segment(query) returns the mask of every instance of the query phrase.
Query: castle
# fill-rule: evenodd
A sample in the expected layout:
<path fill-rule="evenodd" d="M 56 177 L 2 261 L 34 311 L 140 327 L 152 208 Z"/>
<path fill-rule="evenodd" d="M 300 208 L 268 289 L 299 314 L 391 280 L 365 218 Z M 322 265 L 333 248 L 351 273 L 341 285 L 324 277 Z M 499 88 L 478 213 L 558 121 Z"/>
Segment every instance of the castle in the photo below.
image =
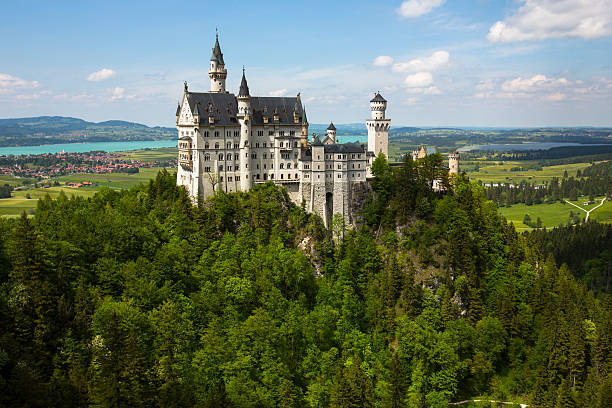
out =
<path fill-rule="evenodd" d="M 285 187 L 292 201 L 321 216 L 325 225 L 329 227 L 334 214 L 341 214 L 348 225 L 354 222 L 354 203 L 356 192 L 364 192 L 374 157 L 382 153 L 388 156 L 388 134 L 391 120 L 385 117 L 387 102 L 378 92 L 370 102 L 371 118 L 366 121 L 369 143 L 337 143 L 335 126 L 331 123 L 324 138 L 314 135 L 310 141 L 308 137 L 308 120 L 299 93 L 294 97 L 259 97 L 250 95 L 244 69 L 238 95 L 226 91 L 227 72 L 217 35 L 211 58 L 209 72 L 210 92 L 190 92 L 185 82 L 182 100 L 177 107 L 176 122 L 178 133 L 179 162 L 176 183 L 185 187 L 192 198 L 205 198 L 220 190 L 227 192 L 248 191 L 256 184 L 271 181 Z"/>

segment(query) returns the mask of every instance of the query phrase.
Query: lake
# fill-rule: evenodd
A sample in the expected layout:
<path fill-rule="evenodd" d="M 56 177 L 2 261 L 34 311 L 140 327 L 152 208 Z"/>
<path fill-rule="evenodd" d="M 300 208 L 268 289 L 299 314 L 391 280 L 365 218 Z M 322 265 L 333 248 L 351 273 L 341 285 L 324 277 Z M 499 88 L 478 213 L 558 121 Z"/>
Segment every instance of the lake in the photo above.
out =
<path fill-rule="evenodd" d="M 465 152 L 475 150 L 507 151 L 523 151 L 546 150 L 557 147 L 576 146 L 596 146 L 601 144 L 586 144 L 563 142 L 535 142 L 531 143 L 512 144 L 499 144 L 477 145 L 464 146 L 456 150 L 460 152 Z"/>
<path fill-rule="evenodd" d="M 113 152 L 135 150 L 150 148 L 158 148 L 177 147 L 177 140 L 158 140 L 156 141 L 139 141 L 117 142 L 100 142 L 78 143 L 56 144 L 31 146 L 9 147 L 4 147 L 0 148 L 0 156 L 5 155 L 34 155 L 48 153 L 59 153 L 63 151 L 70 153 L 79 153 L 93 151 L 100 151 Z"/>
<path fill-rule="evenodd" d="M 158 140 L 156 141 L 140 141 L 118 142 L 101 142 L 79 143 L 56 144 L 32 146 L 10 147 L 0 147 L 0 156 L 5 155 L 34 155 L 48 153 L 59 153 L 63 151 L 67 153 L 79 153 L 93 151 L 99 151 L 114 152 L 136 150 L 148 148 L 154 149 L 158 148 L 177 147 L 177 140 Z M 337 137 L 338 143 L 357 142 L 367 143 L 367 135 L 343 135 Z"/>

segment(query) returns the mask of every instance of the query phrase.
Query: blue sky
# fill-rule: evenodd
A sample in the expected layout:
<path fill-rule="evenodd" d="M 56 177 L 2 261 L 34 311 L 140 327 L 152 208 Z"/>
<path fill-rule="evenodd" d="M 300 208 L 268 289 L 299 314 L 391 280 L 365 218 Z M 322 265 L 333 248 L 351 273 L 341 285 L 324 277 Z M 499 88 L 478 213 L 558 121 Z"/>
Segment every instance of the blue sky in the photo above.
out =
<path fill-rule="evenodd" d="M 244 64 L 252 95 L 294 95 L 300 91 L 312 123 L 361 123 L 369 114 L 368 100 L 379 89 L 389 102 L 388 113 L 394 126 L 612 126 L 612 0 L 489 0 L 279 1 L 201 1 L 2 2 L 0 18 L 0 118 L 49 115 L 73 116 L 95 121 L 118 119 L 172 127 L 177 100 L 181 97 L 184 79 L 193 91 L 209 90 L 208 66 L 217 26 L 228 73 L 228 90 L 237 93 L 241 69 Z"/>

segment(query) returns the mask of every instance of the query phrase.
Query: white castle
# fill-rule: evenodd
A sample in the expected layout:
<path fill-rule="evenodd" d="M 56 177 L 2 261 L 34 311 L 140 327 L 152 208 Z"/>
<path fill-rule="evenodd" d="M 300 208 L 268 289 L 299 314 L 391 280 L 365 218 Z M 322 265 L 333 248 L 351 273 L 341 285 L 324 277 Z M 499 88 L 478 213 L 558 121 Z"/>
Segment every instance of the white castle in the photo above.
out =
<path fill-rule="evenodd" d="M 185 82 L 183 99 L 176 110 L 176 123 L 178 131 L 179 163 L 176 183 L 185 187 L 193 199 L 208 197 L 220 190 L 227 192 L 248 191 L 256 184 L 271 181 L 285 187 L 292 201 L 321 216 L 326 226 L 330 226 L 333 214 L 341 214 L 349 225 L 354 222 L 353 203 L 355 191 L 364 191 L 372 160 L 380 153 L 388 154 L 388 133 L 391 119 L 384 118 L 387 102 L 378 92 L 370 102 L 371 118 L 366 121 L 368 132 L 368 144 L 351 143 L 337 144 L 335 126 L 331 123 L 324 138 L 314 135 L 312 140 L 308 140 L 308 120 L 298 92 L 297 97 L 258 97 L 250 95 L 244 69 L 238 96 L 226 91 L 227 72 L 217 36 L 212 54 L 209 72 L 210 92 L 190 92 Z"/>

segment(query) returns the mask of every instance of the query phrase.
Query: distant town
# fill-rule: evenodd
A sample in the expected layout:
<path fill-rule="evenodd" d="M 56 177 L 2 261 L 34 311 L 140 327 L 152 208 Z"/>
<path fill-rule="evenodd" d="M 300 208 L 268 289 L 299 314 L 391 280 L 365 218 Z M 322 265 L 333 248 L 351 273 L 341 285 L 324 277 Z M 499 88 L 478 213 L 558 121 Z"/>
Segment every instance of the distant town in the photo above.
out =
<path fill-rule="evenodd" d="M 145 161 L 130 159 L 119 153 L 94 152 L 80 153 L 63 153 L 13 156 L 0 156 L 0 175 L 5 175 L 22 178 L 33 178 L 44 179 L 59 176 L 82 173 L 138 173 L 140 168 L 165 167 L 171 167 L 176 166 L 176 160 L 167 160 L 163 162 L 155 161 Z"/>

